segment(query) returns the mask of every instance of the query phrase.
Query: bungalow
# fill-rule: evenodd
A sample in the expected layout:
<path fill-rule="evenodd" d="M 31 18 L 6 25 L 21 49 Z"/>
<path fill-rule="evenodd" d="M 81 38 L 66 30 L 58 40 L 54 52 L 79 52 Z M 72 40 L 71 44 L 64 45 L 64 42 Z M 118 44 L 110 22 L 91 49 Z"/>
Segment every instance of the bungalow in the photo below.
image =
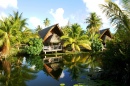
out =
<path fill-rule="evenodd" d="M 100 37 L 102 40 L 103 45 L 105 46 L 107 40 L 111 40 L 112 38 L 111 32 L 110 32 L 109 28 L 101 30 L 100 31 L 100 35 L 101 33 Z"/>
<path fill-rule="evenodd" d="M 43 51 L 46 53 L 47 52 L 57 51 L 61 51 L 62 49 L 60 38 L 63 34 L 63 33 L 58 24 L 56 24 L 51 26 L 50 26 L 43 29 L 38 32 L 38 33 L 41 39 L 42 38 L 43 39 L 44 47 Z"/>

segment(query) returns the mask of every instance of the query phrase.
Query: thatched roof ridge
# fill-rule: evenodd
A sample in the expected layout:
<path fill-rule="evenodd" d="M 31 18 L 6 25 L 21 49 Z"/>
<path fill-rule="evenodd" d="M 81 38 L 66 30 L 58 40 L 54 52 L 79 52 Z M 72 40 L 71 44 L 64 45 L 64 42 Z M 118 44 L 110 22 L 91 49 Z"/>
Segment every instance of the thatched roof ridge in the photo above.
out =
<path fill-rule="evenodd" d="M 101 35 L 100 38 L 104 35 L 106 31 L 108 31 L 110 35 L 111 38 L 111 34 L 109 29 L 111 28 L 105 28 L 107 29 L 103 29 L 99 31 Z"/>
<path fill-rule="evenodd" d="M 49 32 L 56 27 L 57 27 L 61 35 L 63 35 L 63 33 L 59 27 L 59 25 L 57 24 L 53 24 L 55 25 L 52 25 L 43 29 L 40 31 L 38 33 L 41 38 L 43 38 L 44 41 L 46 37 Z"/>

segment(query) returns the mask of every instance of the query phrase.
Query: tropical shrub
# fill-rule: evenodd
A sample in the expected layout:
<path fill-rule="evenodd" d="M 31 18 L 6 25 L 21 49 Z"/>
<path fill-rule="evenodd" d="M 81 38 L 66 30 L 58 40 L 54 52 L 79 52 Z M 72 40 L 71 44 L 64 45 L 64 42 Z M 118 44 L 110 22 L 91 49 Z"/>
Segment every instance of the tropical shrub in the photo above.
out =
<path fill-rule="evenodd" d="M 130 44 L 127 40 L 127 42 L 124 41 L 120 42 L 110 41 L 109 43 L 108 41 L 106 48 L 107 46 L 107 50 L 103 53 L 103 57 L 102 61 L 103 65 L 103 69 L 105 70 L 105 78 L 108 79 L 115 81 L 121 82 L 121 83 L 125 84 L 125 86 L 129 83 L 130 79 L 130 55 L 129 50 L 130 52 Z"/>
<path fill-rule="evenodd" d="M 39 55 L 41 53 L 43 46 L 42 39 L 38 38 L 31 38 L 28 43 L 28 46 L 24 49 L 26 49 L 27 54 L 34 55 Z"/>
<path fill-rule="evenodd" d="M 92 51 L 95 52 L 103 50 L 102 49 L 102 45 L 103 47 L 101 40 L 99 39 L 94 39 L 91 45 Z"/>

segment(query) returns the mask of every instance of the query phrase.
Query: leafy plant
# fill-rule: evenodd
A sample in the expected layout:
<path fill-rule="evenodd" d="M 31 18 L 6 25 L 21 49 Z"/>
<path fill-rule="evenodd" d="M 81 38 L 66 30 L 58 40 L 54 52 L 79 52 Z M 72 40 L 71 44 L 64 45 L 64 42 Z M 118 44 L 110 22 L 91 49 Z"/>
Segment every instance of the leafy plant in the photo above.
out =
<path fill-rule="evenodd" d="M 90 41 L 89 41 L 87 36 L 85 35 L 83 30 L 82 29 L 79 24 L 76 23 L 72 25 L 71 28 L 72 29 L 67 28 L 69 29 L 66 30 L 71 30 L 67 33 L 69 34 L 66 34 L 60 38 L 62 39 L 60 40 L 64 41 L 63 46 L 64 47 L 69 47 L 73 50 L 71 51 L 80 51 L 81 49 L 80 50 L 81 46 L 85 48 L 86 49 L 91 50 L 91 45 Z"/>
<path fill-rule="evenodd" d="M 28 46 L 24 49 L 26 49 L 27 54 L 34 55 L 39 55 L 41 53 L 43 46 L 42 39 L 38 38 L 31 38 L 29 41 Z"/>
<path fill-rule="evenodd" d="M 92 51 L 95 52 L 103 50 L 102 49 L 102 43 L 100 39 L 94 39 L 92 44 L 91 45 Z"/>

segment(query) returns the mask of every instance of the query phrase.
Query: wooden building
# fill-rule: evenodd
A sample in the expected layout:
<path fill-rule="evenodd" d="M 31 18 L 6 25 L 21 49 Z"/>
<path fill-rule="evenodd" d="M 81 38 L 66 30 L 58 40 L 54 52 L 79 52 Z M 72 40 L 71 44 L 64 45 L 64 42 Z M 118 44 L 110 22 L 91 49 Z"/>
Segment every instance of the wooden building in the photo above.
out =
<path fill-rule="evenodd" d="M 109 29 L 109 28 L 101 30 L 100 31 L 100 35 L 101 33 L 100 37 L 102 40 L 103 45 L 105 46 L 106 41 L 113 39 L 112 38 L 111 33 Z"/>
<path fill-rule="evenodd" d="M 60 38 L 63 34 L 63 33 L 58 24 L 56 24 L 45 28 L 38 32 L 39 36 L 43 39 L 44 47 L 43 51 L 46 53 L 46 52 L 50 52 L 55 51 L 53 52 L 57 51 L 55 52 L 60 51 L 62 50 L 62 46 L 61 43 Z"/>

